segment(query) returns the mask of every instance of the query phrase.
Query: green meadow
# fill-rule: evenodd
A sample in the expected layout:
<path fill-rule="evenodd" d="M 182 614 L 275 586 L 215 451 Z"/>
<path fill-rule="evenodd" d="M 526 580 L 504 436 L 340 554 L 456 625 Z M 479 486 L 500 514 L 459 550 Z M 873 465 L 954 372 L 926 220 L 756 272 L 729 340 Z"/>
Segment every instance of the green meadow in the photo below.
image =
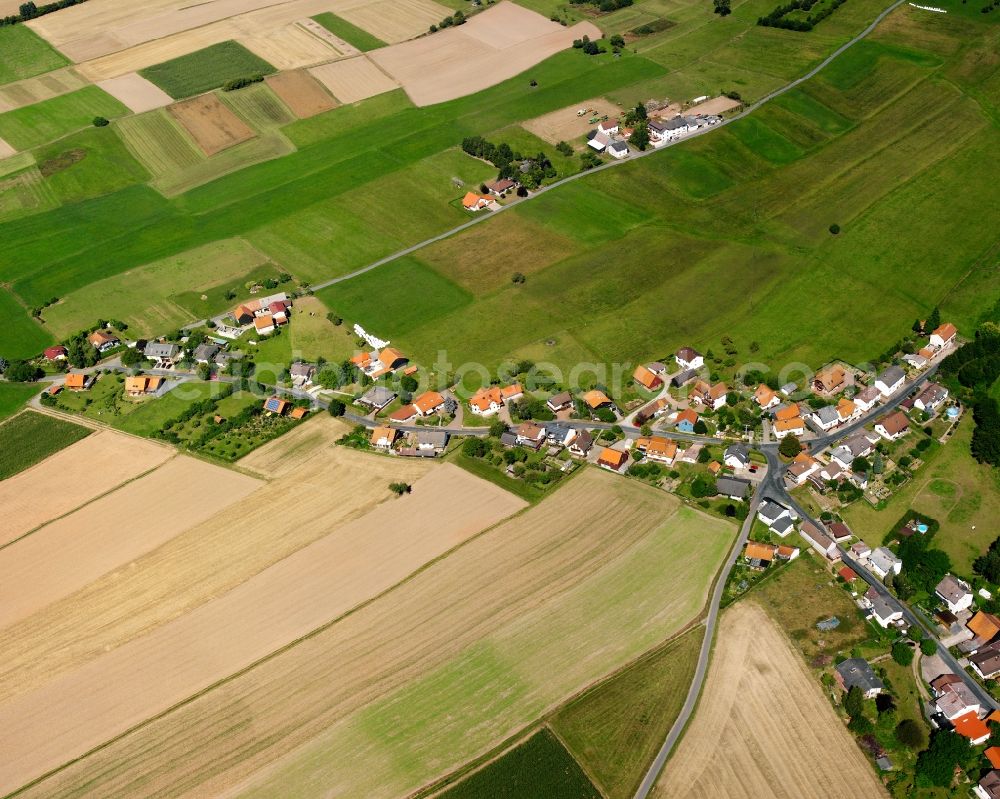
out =
<path fill-rule="evenodd" d="M 63 56 L 29 28 L 23 25 L 14 25 L 0 29 L 0 85 L 36 76 L 63 67 L 69 63 Z"/>
<path fill-rule="evenodd" d="M 48 143 L 91 125 L 94 118 L 100 116 L 111 119 L 128 114 L 128 109 L 118 101 L 96 86 L 88 86 L 76 91 L 34 104 L 0 114 L 0 137 L 19 150 L 28 149 Z"/>
<path fill-rule="evenodd" d="M 315 21 L 334 34 L 363 52 L 386 46 L 386 43 L 364 30 L 352 24 L 330 12 L 326 12 L 312 17 Z"/>
<path fill-rule="evenodd" d="M 228 81 L 236 79 L 269 74 L 275 71 L 273 66 L 233 40 L 219 43 L 180 57 L 140 70 L 141 75 L 162 89 L 174 99 L 189 97 L 220 87 Z"/>

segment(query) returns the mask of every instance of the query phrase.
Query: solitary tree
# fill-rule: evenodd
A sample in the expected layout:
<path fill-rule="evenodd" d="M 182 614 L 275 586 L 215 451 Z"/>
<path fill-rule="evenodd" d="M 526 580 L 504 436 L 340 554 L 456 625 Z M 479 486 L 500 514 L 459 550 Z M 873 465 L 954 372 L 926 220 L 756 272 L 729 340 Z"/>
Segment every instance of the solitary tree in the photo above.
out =
<path fill-rule="evenodd" d="M 838 223 L 834 223 L 829 226 L 829 232 L 834 235 L 838 235 L 841 229 Z"/>
<path fill-rule="evenodd" d="M 342 417 L 346 410 L 346 406 L 344 402 L 338 399 L 334 399 L 329 402 L 328 411 L 331 416 L 338 417 Z"/>
<path fill-rule="evenodd" d="M 782 439 L 779 445 L 779 453 L 783 456 L 789 458 L 793 458 L 801 452 L 801 443 L 795 435 L 788 435 Z"/>
<path fill-rule="evenodd" d="M 923 655 L 928 656 L 934 655 L 937 650 L 937 645 L 935 640 L 928 637 L 920 641 L 920 648 Z"/>
<path fill-rule="evenodd" d="M 906 642 L 899 641 L 893 644 L 891 651 L 892 657 L 894 661 L 903 666 L 909 666 L 914 658 L 913 650 Z"/>
<path fill-rule="evenodd" d="M 412 489 L 411 485 L 405 482 L 392 482 L 389 486 L 390 490 L 397 496 L 400 496 L 411 493 Z"/>
<path fill-rule="evenodd" d="M 895 738 L 902 744 L 913 750 L 920 749 L 925 745 L 926 737 L 923 729 L 919 723 L 913 719 L 903 719 L 897 726 L 895 730 Z"/>

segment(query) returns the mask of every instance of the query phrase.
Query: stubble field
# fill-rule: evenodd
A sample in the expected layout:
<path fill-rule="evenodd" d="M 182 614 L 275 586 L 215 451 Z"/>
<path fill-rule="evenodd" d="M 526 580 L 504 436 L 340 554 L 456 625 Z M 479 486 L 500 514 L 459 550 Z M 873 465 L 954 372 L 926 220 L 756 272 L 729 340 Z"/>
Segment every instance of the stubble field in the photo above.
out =
<path fill-rule="evenodd" d="M 170 106 L 168 110 L 175 118 L 191 135 L 206 156 L 211 156 L 235 145 L 254 137 L 254 132 L 246 123 L 241 120 L 213 94 L 207 94 Z"/>
<path fill-rule="evenodd" d="M 747 796 L 766 796 L 778 799 L 846 799 L 888 796 L 875 773 L 799 657 L 767 614 L 755 604 L 742 602 L 722 614 L 713 659 L 698 708 L 656 786 L 654 795 L 666 799 L 741 799 Z"/>
<path fill-rule="evenodd" d="M 271 88 L 298 118 L 303 119 L 334 109 L 337 104 L 331 95 L 305 71 L 286 71 L 266 78 L 266 82 Z"/>

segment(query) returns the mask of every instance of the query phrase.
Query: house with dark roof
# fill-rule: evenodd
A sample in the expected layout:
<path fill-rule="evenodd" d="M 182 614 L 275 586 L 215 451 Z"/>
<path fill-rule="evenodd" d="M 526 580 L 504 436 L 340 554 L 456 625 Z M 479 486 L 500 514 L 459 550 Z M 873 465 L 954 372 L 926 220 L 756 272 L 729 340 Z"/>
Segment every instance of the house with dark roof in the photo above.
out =
<path fill-rule="evenodd" d="M 940 406 L 947 400 L 949 393 L 947 389 L 937 383 L 932 383 L 923 390 L 914 401 L 914 407 L 929 414 L 935 413 Z"/>
<path fill-rule="evenodd" d="M 578 430 L 576 435 L 570 443 L 568 448 L 571 454 L 578 457 L 586 457 L 593 446 L 593 438 L 589 431 L 585 430 Z"/>
<path fill-rule="evenodd" d="M 199 364 L 205 364 L 214 363 L 216 355 L 221 351 L 219 346 L 210 342 L 204 342 L 195 348 L 192 356 L 194 361 Z"/>
<path fill-rule="evenodd" d="M 716 489 L 718 494 L 740 501 L 745 498 L 751 485 L 748 480 L 733 477 L 723 476 L 716 479 Z"/>
<path fill-rule="evenodd" d="M 377 385 L 372 387 L 367 391 L 357 400 L 358 404 L 375 411 L 381 410 L 393 402 L 398 397 L 396 393 L 383 386 Z"/>
<path fill-rule="evenodd" d="M 908 419 L 905 414 L 900 411 L 896 411 L 875 424 L 874 429 L 878 434 L 887 440 L 894 441 L 906 435 L 909 431 L 909 424 Z"/>
<path fill-rule="evenodd" d="M 901 388 L 905 381 L 905 371 L 899 366 L 894 365 L 887 368 L 878 375 L 874 383 L 874 387 L 878 390 L 883 397 L 889 397 Z"/>
<path fill-rule="evenodd" d="M 993 769 L 988 772 L 976 785 L 973 790 L 976 796 L 980 799 L 1000 799 L 1000 771 Z"/>
<path fill-rule="evenodd" d="M 884 683 L 876 676 L 869 663 L 863 658 L 858 657 L 845 660 L 836 666 L 834 672 L 835 680 L 845 693 L 853 687 L 858 687 L 866 698 L 870 699 L 881 693 L 884 688 Z"/>
<path fill-rule="evenodd" d="M 970 663 L 975 671 L 984 679 L 993 679 L 1000 671 L 1000 641 L 996 641 L 980 648 L 977 652 L 969 656 Z"/>
<path fill-rule="evenodd" d="M 969 584 L 947 573 L 944 578 L 938 583 L 935 589 L 935 593 L 948 607 L 953 614 L 957 614 L 972 607 L 973 595 Z"/>
<path fill-rule="evenodd" d="M 572 395 L 567 390 L 556 394 L 549 398 L 546 402 L 547 407 L 554 413 L 569 409 L 573 407 L 573 402 Z"/>
<path fill-rule="evenodd" d="M 299 361 L 290 365 L 289 372 L 293 385 L 300 388 L 311 384 L 316 371 L 315 365 Z"/>
<path fill-rule="evenodd" d="M 690 347 L 681 347 L 675 354 L 675 361 L 682 370 L 695 370 L 704 366 L 704 359 L 703 355 Z"/>

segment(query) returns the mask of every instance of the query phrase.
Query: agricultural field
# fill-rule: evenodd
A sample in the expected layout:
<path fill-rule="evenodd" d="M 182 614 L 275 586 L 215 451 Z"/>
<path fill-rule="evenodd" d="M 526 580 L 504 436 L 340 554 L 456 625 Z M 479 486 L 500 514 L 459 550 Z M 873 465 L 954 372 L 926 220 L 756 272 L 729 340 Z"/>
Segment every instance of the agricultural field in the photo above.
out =
<path fill-rule="evenodd" d="M 386 46 L 386 43 L 364 30 L 329 12 L 313 16 L 314 20 L 332 33 L 341 38 L 360 51 L 364 52 Z"/>
<path fill-rule="evenodd" d="M 45 144 L 91 125 L 94 118 L 100 116 L 111 119 L 127 114 L 128 109 L 112 97 L 95 86 L 88 86 L 81 89 L 34 104 L 0 114 L 0 137 L 16 149 L 23 150 Z"/>
<path fill-rule="evenodd" d="M 365 56 L 358 56 L 353 58 L 333 62 L 309 69 L 309 73 L 316 79 L 339 101 L 346 104 L 355 103 L 398 88 L 399 84 Z"/>
<path fill-rule="evenodd" d="M 703 629 L 698 627 L 639 659 L 622 671 L 597 685 L 559 711 L 550 721 L 552 728 L 594 779 L 607 799 L 626 799 L 632 796 L 681 709 L 692 681 L 703 637 Z"/>
<path fill-rule="evenodd" d="M 265 83 L 258 83 L 233 92 L 224 92 L 219 95 L 220 99 L 252 127 L 257 130 L 269 130 L 279 128 L 293 121 L 295 117 L 273 91 Z"/>
<path fill-rule="evenodd" d="M 0 384 L 0 420 L 6 419 L 15 413 L 38 391 L 38 387 L 33 385 L 4 382 Z"/>
<path fill-rule="evenodd" d="M 224 150 L 254 137 L 254 131 L 213 94 L 205 94 L 168 107 L 168 111 L 190 135 L 206 156 L 212 156 Z"/>
<path fill-rule="evenodd" d="M 718 641 L 698 708 L 654 790 L 654 796 L 676 799 L 747 795 L 815 799 L 888 796 L 865 757 L 782 632 L 759 606 L 744 601 L 724 612 L 719 622 Z"/>
<path fill-rule="evenodd" d="M 0 425 L 0 451 L 2 455 L 0 462 L 0 480 L 5 480 L 44 460 L 49 456 L 88 436 L 92 431 L 88 428 L 46 415 L 27 410 Z M 4 384 L 5 404 L 6 415 L 10 415 L 14 403 L 20 404 L 26 399 L 18 396 L 17 390 L 21 386 Z"/>
<path fill-rule="evenodd" d="M 601 799 L 601 795 L 562 744 L 548 729 L 543 728 L 526 741 L 518 745 L 453 787 L 437 795 L 445 799 L 480 799 L 487 796 L 497 799 Z"/>
<path fill-rule="evenodd" d="M 52 427 L 33 418 L 37 413 L 24 422 L 17 425 L 17 417 L 6 424 L 16 424 L 8 431 L 19 442 L 18 434 L 29 430 L 41 440 L 40 444 L 24 445 L 26 453 L 35 452 L 35 457 L 7 452 L 8 472 L 12 469 L 19 472 L 0 482 L 0 503 L 5 509 L 5 520 L 0 541 L 0 546 L 7 544 L 39 526 L 70 511 L 161 464 L 173 456 L 174 451 L 165 446 L 127 437 L 112 431 L 95 432 L 71 423 Z M 38 425 L 50 432 L 39 434 Z M 33 468 L 20 471 L 33 463 Z"/>
<path fill-rule="evenodd" d="M 332 363 L 339 363 L 355 355 L 355 343 L 356 337 L 349 325 L 335 325 L 328 317 L 329 311 L 322 301 L 312 295 L 296 299 L 294 309 L 295 319 L 289 330 L 293 357 L 315 362 L 319 356 Z"/>
<path fill-rule="evenodd" d="M 306 71 L 286 71 L 268 77 L 264 80 L 296 117 L 303 119 L 332 110 L 338 105 L 331 95 L 314 79 Z"/>
<path fill-rule="evenodd" d="M 343 528 L 204 606 L 92 661 L 89 670 L 104 676 L 87 703 L 91 710 L 125 685 L 106 677 L 136 658 L 174 630 L 275 582 L 271 575 L 293 561 L 317 568 L 326 610 L 307 610 L 311 580 L 298 575 L 293 611 L 274 608 L 284 630 L 321 611 L 333 620 L 260 663 L 26 789 L 25 795 L 58 795 L 83 784 L 99 792 L 142 775 L 141 795 L 171 788 L 180 782 L 204 794 L 238 784 L 244 794 L 307 793 L 334 788 L 343 797 L 406 794 L 495 746 L 569 696 L 673 634 L 701 609 L 714 573 L 735 535 L 731 525 L 677 508 L 677 502 L 662 492 L 589 469 L 550 499 L 479 534 L 385 594 L 338 619 L 331 607 L 348 588 L 328 570 L 316 547 L 344 552 L 351 538 Z M 485 506 L 483 491 L 504 493 L 447 465 L 424 465 L 429 475 L 413 483 L 413 495 L 379 505 L 356 524 L 369 549 L 394 548 L 413 522 L 399 503 L 434 501 Z M 19 732 L 3 739 L 14 765 L 5 787 L 21 782 L 67 744 L 63 729 L 54 718 L 47 743 L 17 744 L 23 733 L 17 717 L 41 699 L 27 692 L 0 705 L 1 729 Z M 311 449 L 300 440 L 274 442 L 273 457 L 307 462 L 316 483 L 330 485 L 318 467 L 327 448 Z M 46 705 L 65 688 L 80 682 L 67 673 L 45 686 Z M 122 716 L 76 734 L 96 740 L 126 720 Z M 245 646 L 269 636 L 270 624 L 256 620 Z M 367 554 L 366 563 L 378 562 L 380 573 L 399 557 Z M 78 690 L 59 711 L 64 718 L 83 694 Z M 434 527 L 451 526 L 451 512 L 434 518 Z M 328 679 L 331 657 L 338 663 L 338 680 Z M 294 468 L 277 477 L 296 486 Z M 669 566 L 680 559 L 689 565 L 680 575 Z M 290 511 L 300 506 L 293 495 L 282 500 Z M 159 656 L 174 659 L 183 641 Z M 310 436 L 309 422 L 291 435 Z M 254 724 L 232 724 L 234 712 Z M 159 700 L 143 691 L 145 707 Z M 353 454 L 381 464 L 390 459 Z M 37 655 L 26 667 L 39 672 Z M 472 496 L 456 486 L 476 486 Z M 174 687 L 183 675 L 172 669 Z"/>
<path fill-rule="evenodd" d="M 4 112 L 59 96 L 85 87 L 87 83 L 73 68 L 66 68 L 0 86 L 0 112 Z"/>
<path fill-rule="evenodd" d="M 973 425 L 970 415 L 966 414 L 947 445 L 936 448 L 911 481 L 893 494 L 883 507 L 876 509 L 864 502 L 856 502 L 844 509 L 843 516 L 860 537 L 876 547 L 894 537 L 893 525 L 910 509 L 923 513 L 939 521 L 940 527 L 934 537 L 934 546 L 947 552 L 958 574 L 970 574 L 973 560 L 985 551 L 998 535 L 994 521 L 1000 517 L 1000 480 L 995 469 L 975 461 L 970 455 L 969 446 Z"/>
<path fill-rule="evenodd" d="M 234 41 L 228 41 L 140 70 L 139 75 L 157 86 L 174 99 L 182 99 L 218 88 L 228 81 L 252 76 L 269 74 L 275 71 L 273 66 Z"/>
<path fill-rule="evenodd" d="M 123 75 L 98 82 L 100 88 L 121 102 L 136 114 L 141 113 L 169 105 L 174 100 L 161 89 L 136 73 L 128 73 Z"/>
<path fill-rule="evenodd" d="M 26 26 L 17 25 L 3 28 L 0 32 L 0 85 L 29 78 L 61 68 L 69 62 L 49 44 Z"/>

